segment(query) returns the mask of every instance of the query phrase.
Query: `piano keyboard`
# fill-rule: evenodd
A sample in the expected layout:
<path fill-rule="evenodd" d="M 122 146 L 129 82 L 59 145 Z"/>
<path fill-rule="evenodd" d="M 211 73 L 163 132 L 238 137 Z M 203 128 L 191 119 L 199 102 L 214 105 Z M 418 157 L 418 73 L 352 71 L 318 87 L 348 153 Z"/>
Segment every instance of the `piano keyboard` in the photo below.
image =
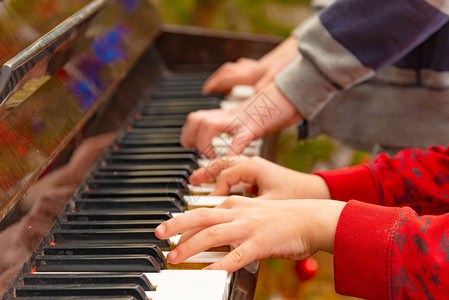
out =
<path fill-rule="evenodd" d="M 177 238 L 169 240 L 158 240 L 153 231 L 162 222 L 187 209 L 204 206 L 212 207 L 221 203 L 226 197 L 203 196 L 212 190 L 214 186 L 193 187 L 188 184 L 188 178 L 199 165 L 205 163 L 194 149 L 184 149 L 180 144 L 180 131 L 188 113 L 200 109 L 212 109 L 220 107 L 220 97 L 201 95 L 201 85 L 206 76 L 200 75 L 173 75 L 162 79 L 149 98 L 141 103 L 116 141 L 104 154 L 71 201 L 65 212 L 51 231 L 51 243 L 44 246 L 42 252 L 35 259 L 35 265 L 32 272 L 24 277 L 22 286 L 15 290 L 15 299 L 197 299 L 218 300 L 228 299 L 232 282 L 232 275 L 222 271 L 205 271 L 200 269 L 226 255 L 227 246 L 198 254 L 180 265 L 168 265 L 164 256 L 177 244 Z M 260 150 L 260 141 L 255 141 L 247 150 L 248 155 L 257 155 Z M 215 140 L 213 145 L 222 152 L 226 150 L 226 143 Z M 245 192 L 245 187 L 235 187 L 234 192 L 241 194 Z"/>

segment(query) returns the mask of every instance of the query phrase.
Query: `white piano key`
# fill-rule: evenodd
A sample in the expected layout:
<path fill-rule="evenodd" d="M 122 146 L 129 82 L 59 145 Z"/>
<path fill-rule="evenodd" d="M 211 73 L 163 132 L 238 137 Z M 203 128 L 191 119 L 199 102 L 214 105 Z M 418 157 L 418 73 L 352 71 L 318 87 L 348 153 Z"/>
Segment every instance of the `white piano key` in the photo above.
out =
<path fill-rule="evenodd" d="M 224 100 L 220 102 L 220 108 L 224 110 L 229 110 L 233 109 L 241 104 L 243 100 L 245 100 L 255 95 L 255 90 L 253 86 L 245 85 L 237 85 L 232 88 L 232 89 L 230 94 Z"/>
<path fill-rule="evenodd" d="M 184 198 L 187 202 L 189 206 L 205 206 L 209 207 L 216 206 L 224 202 L 229 196 L 198 196 L 192 195 L 194 196 L 184 196 Z"/>
<path fill-rule="evenodd" d="M 233 137 L 227 134 L 221 134 L 221 135 L 213 138 L 212 141 L 212 146 L 213 146 L 217 156 L 221 156 L 227 154 L 229 150 L 229 148 L 233 141 Z M 258 139 L 258 140 L 253 141 L 243 150 L 242 154 L 251 157 L 260 155 L 262 143 L 262 139 Z"/>
<path fill-rule="evenodd" d="M 231 99 L 227 100 L 224 100 L 219 103 L 221 109 L 225 110 L 229 110 L 233 109 L 241 104 L 243 102 L 239 99 Z"/>
<path fill-rule="evenodd" d="M 189 184 L 188 186 L 191 193 L 194 194 L 208 194 L 212 193 L 215 189 L 215 183 L 203 183 L 199 186 L 194 186 Z M 240 184 L 233 185 L 229 191 L 229 195 L 234 195 L 232 194 L 241 195 L 246 195 L 249 185 L 244 183 L 238 183 Z M 211 197 L 209 196 L 201 196 L 197 195 L 199 196 L 192 196 L 195 197 Z"/>
<path fill-rule="evenodd" d="M 197 160 L 197 164 L 198 162 L 199 167 L 207 167 L 213 160 L 214 159 L 201 158 Z"/>
<path fill-rule="evenodd" d="M 184 263 L 213 263 L 218 261 L 225 257 L 228 253 L 229 252 L 202 252 L 195 255 L 194 255 L 183 262 Z M 165 257 L 167 256 L 169 252 L 167 251 L 162 251 L 162 252 Z"/>
<path fill-rule="evenodd" d="M 174 246 L 177 246 L 179 243 L 179 241 L 182 235 L 180 234 L 174 236 L 169 238 L 170 244 Z M 173 214 L 174 217 L 178 216 L 174 214 Z M 177 214 L 180 215 L 180 214 L 181 213 Z"/>
<path fill-rule="evenodd" d="M 204 183 L 199 186 L 195 186 L 190 184 L 188 186 L 191 193 L 198 194 L 208 194 L 214 191 L 215 189 L 215 184 L 211 183 Z"/>
<path fill-rule="evenodd" d="M 249 147 L 243 150 L 242 155 L 244 155 L 250 157 L 256 156 L 260 156 L 261 152 L 261 149 L 257 148 Z M 222 156 L 227 154 L 228 152 L 228 148 L 226 147 L 216 147 L 215 150 L 216 155 L 218 156 Z"/>
<path fill-rule="evenodd" d="M 207 282 L 201 281 L 186 280 L 184 279 L 174 280 L 171 279 L 167 280 L 162 280 L 155 282 L 151 280 L 152 284 L 157 286 L 157 291 L 172 290 L 221 290 L 223 293 L 226 289 L 226 280 L 208 280 Z"/>
<path fill-rule="evenodd" d="M 157 291 L 145 292 L 147 298 L 153 300 L 172 300 L 176 299 L 191 300 L 222 300 L 227 299 L 227 295 L 222 292 L 218 291 L 201 291 L 196 290 L 192 291 Z"/>
<path fill-rule="evenodd" d="M 170 243 L 175 246 L 178 244 L 180 239 L 182 235 L 179 234 L 174 236 L 170 238 L 169 239 Z M 174 217 L 176 216 L 174 215 L 173 215 Z M 181 214 L 180 212 L 179 214 Z"/>
<path fill-rule="evenodd" d="M 233 136 L 228 134 L 222 134 L 219 136 L 213 137 L 212 141 L 212 145 L 215 147 L 224 147 L 224 146 L 228 147 L 232 144 L 233 140 Z M 258 139 L 250 142 L 250 144 L 246 147 L 254 148 L 261 147 L 263 141 L 262 139 Z"/>
<path fill-rule="evenodd" d="M 229 150 L 230 145 L 232 145 L 233 140 L 233 136 L 228 134 L 223 133 L 219 136 L 215 136 L 211 142 L 217 156 L 219 157 L 227 154 Z M 253 141 L 243 150 L 242 154 L 250 157 L 255 156 L 260 156 L 262 147 L 263 141 L 262 139 L 258 139 Z M 214 160 L 212 159 L 203 158 L 198 160 L 200 167 L 206 167 Z"/>
<path fill-rule="evenodd" d="M 182 299 L 190 299 L 190 297 L 197 297 L 191 299 L 226 299 L 230 288 L 230 283 L 232 278 L 232 274 L 228 275 L 226 271 L 220 270 L 161 270 L 161 273 L 143 273 L 153 285 L 156 286 L 156 291 L 147 293 L 147 297 L 162 297 L 152 299 L 177 299 L 178 292 L 182 292 Z M 173 298 L 166 298 L 170 296 Z M 201 298 L 203 297 L 210 297 L 208 298 Z"/>
<path fill-rule="evenodd" d="M 144 273 L 147 278 L 151 281 L 157 282 L 161 280 L 176 280 L 199 281 L 206 281 L 210 280 L 215 281 L 224 280 L 228 280 L 228 273 L 223 270 L 162 270 L 158 273 Z"/>
<path fill-rule="evenodd" d="M 241 99 L 243 100 L 248 98 L 254 96 L 256 92 L 254 86 L 248 85 L 235 85 L 232 89 L 230 93 L 230 97 L 235 98 Z"/>

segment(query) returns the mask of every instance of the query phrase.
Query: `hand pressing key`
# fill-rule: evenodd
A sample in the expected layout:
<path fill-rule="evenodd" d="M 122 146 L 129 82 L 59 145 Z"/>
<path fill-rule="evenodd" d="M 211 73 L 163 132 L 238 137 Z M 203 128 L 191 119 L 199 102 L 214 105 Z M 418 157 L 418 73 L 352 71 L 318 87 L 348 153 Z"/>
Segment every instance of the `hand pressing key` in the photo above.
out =
<path fill-rule="evenodd" d="M 206 167 L 201 168 L 194 172 L 189 179 L 190 183 L 197 186 L 203 183 L 216 180 L 216 184 L 215 191 L 210 194 L 212 196 L 228 195 L 232 186 L 242 182 L 250 184 L 258 189 L 253 188 L 250 190 L 257 190 L 258 198 L 263 199 L 330 199 L 330 192 L 325 182 L 320 176 L 298 172 L 289 169 L 268 161 L 260 157 L 254 157 L 250 158 L 240 155 L 238 156 L 225 156 L 213 161 Z"/>
<path fill-rule="evenodd" d="M 298 38 L 293 36 L 287 39 L 281 44 L 258 60 L 243 58 L 238 59 L 236 62 L 228 62 L 224 64 L 215 72 L 207 80 L 203 87 L 204 94 L 217 93 L 227 93 L 236 85 L 253 85 L 258 92 L 273 81 L 275 77 L 282 69 L 299 56 L 299 52 L 297 48 Z"/>
<path fill-rule="evenodd" d="M 168 254 L 167 259 L 171 264 L 177 264 L 196 254 L 215 246 L 231 245 L 234 249 L 221 260 L 212 264 L 205 268 L 211 270 L 220 269 L 233 272 L 256 260 L 268 258 L 299 259 L 304 259 L 312 255 L 320 249 L 332 253 L 335 232 L 339 216 L 346 203 L 332 200 L 290 200 L 282 201 L 258 200 L 235 196 L 229 198 L 220 205 L 212 209 L 196 209 L 177 216 L 163 223 L 156 228 L 156 236 L 161 239 L 166 239 L 180 233 L 184 233 L 177 247 Z"/>
<path fill-rule="evenodd" d="M 181 144 L 187 148 L 195 148 L 201 153 L 213 159 L 216 155 L 211 143 L 214 136 L 218 136 L 224 133 L 233 135 L 233 141 L 229 148 L 228 155 L 234 155 L 242 153 L 246 146 L 252 141 L 260 138 L 267 134 L 286 128 L 300 121 L 303 118 L 293 105 L 281 92 L 273 82 L 268 85 L 259 93 L 243 102 L 238 106 L 230 110 L 215 109 L 213 110 L 201 110 L 189 114 L 182 129 L 181 136 Z"/>

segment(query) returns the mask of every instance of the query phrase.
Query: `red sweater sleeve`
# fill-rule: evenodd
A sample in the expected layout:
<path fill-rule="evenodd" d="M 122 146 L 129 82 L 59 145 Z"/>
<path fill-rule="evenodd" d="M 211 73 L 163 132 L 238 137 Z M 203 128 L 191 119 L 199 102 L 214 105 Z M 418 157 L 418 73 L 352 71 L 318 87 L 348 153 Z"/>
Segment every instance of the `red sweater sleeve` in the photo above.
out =
<path fill-rule="evenodd" d="M 426 150 L 418 149 L 409 149 L 399 152 L 394 159 L 384 154 L 377 156 L 373 163 L 339 170 L 319 172 L 315 173 L 324 179 L 329 187 L 332 199 L 346 201 L 356 199 L 363 202 L 397 207 L 408 206 L 412 208 L 419 214 L 438 214 L 449 210 L 449 148 L 445 149 L 439 145 Z"/>
<path fill-rule="evenodd" d="M 354 201 L 350 201 L 345 207 L 340 217 L 336 232 L 334 250 L 335 286 L 338 293 L 370 299 L 443 299 L 449 295 L 449 226 L 449 213 L 438 216 L 425 216 L 419 217 L 412 209 L 405 207 L 401 208 L 385 207 Z"/>

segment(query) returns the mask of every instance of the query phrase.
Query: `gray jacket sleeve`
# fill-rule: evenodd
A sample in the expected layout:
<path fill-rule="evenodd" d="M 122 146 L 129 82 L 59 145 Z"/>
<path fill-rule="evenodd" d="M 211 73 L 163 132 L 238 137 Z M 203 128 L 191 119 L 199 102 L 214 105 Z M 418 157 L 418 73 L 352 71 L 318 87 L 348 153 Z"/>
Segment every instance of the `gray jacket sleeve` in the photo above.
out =
<path fill-rule="evenodd" d="M 285 68 L 276 78 L 276 84 L 282 92 L 295 106 L 305 119 L 312 119 L 332 99 L 339 90 L 347 89 L 368 79 L 374 75 L 376 71 L 393 63 L 408 53 L 434 33 L 448 21 L 449 0 L 418 0 L 413 2 L 405 0 L 392 1 L 388 0 L 369 1 L 351 0 L 339 0 L 319 14 L 310 18 L 292 32 L 299 39 L 298 46 L 301 56 Z"/>

